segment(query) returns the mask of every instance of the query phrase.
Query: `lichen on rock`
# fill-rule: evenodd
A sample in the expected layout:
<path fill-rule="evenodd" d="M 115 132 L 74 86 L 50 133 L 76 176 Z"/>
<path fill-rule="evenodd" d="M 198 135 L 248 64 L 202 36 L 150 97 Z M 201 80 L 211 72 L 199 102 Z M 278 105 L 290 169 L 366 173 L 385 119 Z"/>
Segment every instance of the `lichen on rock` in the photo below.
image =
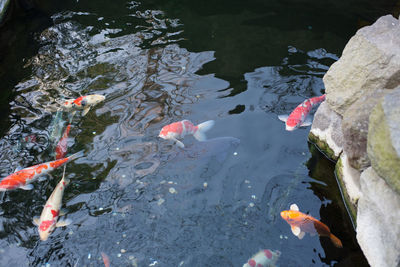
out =
<path fill-rule="evenodd" d="M 396 192 L 400 194 L 400 87 L 397 88 L 383 97 L 382 101 L 378 103 L 371 113 L 369 121 L 368 140 L 367 152 L 372 164 L 372 166 L 377 173 L 386 180 L 386 181 Z"/>

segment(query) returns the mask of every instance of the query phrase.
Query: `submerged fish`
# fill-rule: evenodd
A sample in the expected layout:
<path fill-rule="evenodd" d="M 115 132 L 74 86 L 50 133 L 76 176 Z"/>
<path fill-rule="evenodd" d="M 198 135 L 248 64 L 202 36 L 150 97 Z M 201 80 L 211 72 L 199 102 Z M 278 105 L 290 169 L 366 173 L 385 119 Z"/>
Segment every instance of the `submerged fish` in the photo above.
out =
<path fill-rule="evenodd" d="M 101 252 L 101 254 L 103 261 L 105 267 L 110 267 L 110 261 L 108 255 L 103 252 Z"/>
<path fill-rule="evenodd" d="M 67 151 L 67 143 L 69 132 L 71 127 L 70 123 L 66 128 L 63 135 L 59 141 L 57 145 L 55 150 L 56 154 L 56 160 L 63 158 L 66 155 Z"/>
<path fill-rule="evenodd" d="M 49 127 L 50 129 L 50 135 L 49 140 L 51 145 L 53 146 L 60 138 L 62 134 L 62 131 L 64 127 L 65 122 L 63 120 L 62 116 L 63 114 L 61 110 L 58 110 L 55 115 Z"/>
<path fill-rule="evenodd" d="M 40 218 L 34 218 L 34 224 L 38 226 L 39 235 L 41 240 L 43 241 L 47 240 L 52 231 L 57 227 L 66 226 L 70 224 L 72 220 L 58 220 L 59 216 L 61 216 L 60 211 L 62 203 L 62 199 L 65 187 L 69 184 L 70 180 L 65 178 L 65 165 L 64 167 L 63 177 L 60 182 L 59 182 L 47 201 L 42 211 Z"/>
<path fill-rule="evenodd" d="M 66 100 L 63 104 L 63 107 L 68 110 L 83 110 L 82 116 L 85 116 L 89 111 L 91 107 L 105 100 L 105 96 L 96 94 L 92 95 L 81 96 L 75 99 Z"/>
<path fill-rule="evenodd" d="M 66 163 L 76 159 L 84 155 L 83 151 L 74 154 L 68 157 L 53 161 L 32 166 L 18 171 L 14 173 L 9 175 L 0 181 L 0 191 L 6 191 L 15 189 L 20 188 L 26 190 L 30 190 L 34 187 L 30 184 L 34 181 L 40 176 L 48 173 L 56 168 L 60 167 Z"/>
<path fill-rule="evenodd" d="M 300 127 L 304 126 L 308 126 L 312 124 L 312 121 L 308 118 L 307 117 L 312 108 L 325 100 L 326 95 L 325 94 L 323 95 L 318 97 L 314 97 L 306 100 L 297 106 L 288 117 L 288 115 L 279 115 L 278 117 L 280 120 L 285 122 L 287 131 L 292 131 Z"/>
<path fill-rule="evenodd" d="M 330 230 L 328 226 L 311 216 L 300 212 L 298 207 L 295 203 L 290 206 L 290 210 L 286 210 L 281 212 L 281 216 L 291 227 L 292 233 L 300 239 L 303 238 L 306 232 L 312 234 L 310 235 L 314 235 L 317 233 L 321 236 L 325 236 L 329 237 L 334 245 L 339 248 L 342 248 L 342 244 L 340 240 L 330 232 Z"/>
<path fill-rule="evenodd" d="M 159 137 L 175 141 L 178 146 L 182 148 L 185 146 L 181 141 L 177 140 L 179 138 L 183 138 L 186 134 L 191 134 L 199 141 L 205 141 L 206 139 L 205 132 L 212 128 L 214 124 L 213 120 L 206 121 L 196 126 L 188 120 L 184 120 L 177 122 L 164 126 L 160 132 Z"/>
<path fill-rule="evenodd" d="M 273 251 L 268 249 L 265 249 L 260 251 L 251 257 L 243 266 L 244 267 L 273 267 L 277 266 L 275 265 L 277 261 L 281 254 L 281 252 L 277 250 Z"/>

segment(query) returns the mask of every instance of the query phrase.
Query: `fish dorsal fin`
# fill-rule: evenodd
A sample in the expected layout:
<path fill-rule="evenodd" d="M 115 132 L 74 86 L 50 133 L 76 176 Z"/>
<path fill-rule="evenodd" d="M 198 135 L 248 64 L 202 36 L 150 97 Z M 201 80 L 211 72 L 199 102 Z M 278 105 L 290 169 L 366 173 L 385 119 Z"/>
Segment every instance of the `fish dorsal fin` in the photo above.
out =
<path fill-rule="evenodd" d="M 21 166 L 17 166 L 14 171 L 14 173 L 19 171 L 23 169 L 23 167 Z"/>
<path fill-rule="evenodd" d="M 40 218 L 36 216 L 33 218 L 33 221 L 34 225 L 39 226 L 40 224 Z"/>
<path fill-rule="evenodd" d="M 299 236 L 301 233 L 301 229 L 297 226 L 292 226 L 291 228 L 292 232 L 295 236 Z"/>
<path fill-rule="evenodd" d="M 299 209 L 297 205 L 296 204 L 292 204 L 290 207 L 290 210 L 299 211 Z"/>
<path fill-rule="evenodd" d="M 282 122 L 286 122 L 288 118 L 288 115 L 278 115 L 279 120 L 284 121 Z"/>

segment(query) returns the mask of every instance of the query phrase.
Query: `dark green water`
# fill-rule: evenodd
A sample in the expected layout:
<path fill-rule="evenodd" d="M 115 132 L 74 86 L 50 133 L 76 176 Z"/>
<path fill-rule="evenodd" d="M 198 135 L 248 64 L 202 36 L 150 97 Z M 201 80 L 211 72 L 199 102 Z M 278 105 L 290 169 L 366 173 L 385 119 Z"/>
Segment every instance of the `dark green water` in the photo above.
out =
<path fill-rule="evenodd" d="M 42 208 L 61 176 L 61 170 L 56 170 L 47 180 L 35 182 L 33 191 L 18 190 L 5 193 L 0 204 L 0 266 L 102 266 L 101 251 L 110 256 L 111 266 L 242 266 L 253 253 L 266 248 L 282 251 L 278 266 L 367 266 L 366 262 L 356 242 L 354 231 L 341 199 L 333 173 L 334 165 L 307 142 L 309 127 L 287 133 L 276 115 L 288 113 L 305 99 L 323 93 L 322 77 L 331 64 L 337 60 L 346 43 L 359 27 L 373 23 L 380 16 L 390 13 L 398 16 L 398 9 L 391 0 L 379 3 L 372 1 L 325 2 L 309 1 L 145 1 L 42 1 L 28 11 L 15 10 L 12 17 L 0 30 L 1 127 L 1 178 L 13 172 L 17 166 L 27 166 L 54 159 L 50 136 L 58 100 L 96 93 L 106 95 L 106 101 L 92 109 L 86 117 L 74 116 L 69 148 L 70 153 L 85 149 L 87 156 L 67 165 L 67 176 L 72 179 L 63 199 L 73 225 L 56 229 L 47 242 L 41 242 L 31 218 L 40 215 Z M 293 203 L 323 222 L 343 241 L 344 249 L 335 248 L 327 238 L 307 235 L 302 241 L 292 235 L 289 226 L 278 214 Z M 207 134 L 209 138 L 230 137 L 199 143 L 191 137 L 185 137 L 185 151 L 157 137 L 163 125 L 186 118 L 196 123 L 212 119 L 217 123 Z M 24 141 L 25 136 L 35 136 L 36 140 Z"/>

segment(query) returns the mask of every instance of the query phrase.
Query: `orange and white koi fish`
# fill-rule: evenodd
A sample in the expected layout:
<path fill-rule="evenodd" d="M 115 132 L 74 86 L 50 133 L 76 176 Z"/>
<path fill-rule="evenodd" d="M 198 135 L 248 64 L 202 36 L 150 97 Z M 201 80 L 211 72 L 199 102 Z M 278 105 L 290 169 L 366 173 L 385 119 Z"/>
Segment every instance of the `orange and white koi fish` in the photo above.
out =
<path fill-rule="evenodd" d="M 53 161 L 32 166 L 18 171 L 6 177 L 0 181 L 0 191 L 6 191 L 15 189 L 20 188 L 26 190 L 30 190 L 34 187 L 30 184 L 33 182 L 40 176 L 46 174 L 55 169 L 63 165 L 84 155 L 83 151 L 74 154 L 68 157 Z"/>
<path fill-rule="evenodd" d="M 85 116 L 89 111 L 91 107 L 105 100 L 105 96 L 96 94 L 92 95 L 81 96 L 75 99 L 66 100 L 63 104 L 63 107 L 68 110 L 83 110 L 82 116 Z"/>
<path fill-rule="evenodd" d="M 35 225 L 37 225 L 40 238 L 43 241 L 47 240 L 52 231 L 57 227 L 66 226 L 70 224 L 72 220 L 58 220 L 59 216 L 61 216 L 60 211 L 62 203 L 62 199 L 65 188 L 69 184 L 70 180 L 65 178 L 65 165 L 64 167 L 63 177 L 60 182 L 59 182 L 47 201 L 42 211 L 40 218 L 35 217 L 33 220 Z"/>
<path fill-rule="evenodd" d="M 312 124 L 312 122 L 307 116 L 312 109 L 312 108 L 325 100 L 326 95 L 325 94 L 323 95 L 318 97 L 314 97 L 306 100 L 297 106 L 288 117 L 288 115 L 279 115 L 278 117 L 280 120 L 285 122 L 287 131 L 292 131 L 300 127 L 304 126 L 308 126 Z"/>
<path fill-rule="evenodd" d="M 334 245 L 339 248 L 342 248 L 342 242 L 335 236 L 331 233 L 329 227 L 323 223 L 311 216 L 300 212 L 298 207 L 296 204 L 292 204 L 289 210 L 282 211 L 280 215 L 291 227 L 292 233 L 300 239 L 302 239 L 306 232 L 312 235 L 318 234 L 321 236 L 325 236 L 329 237 Z"/>
<path fill-rule="evenodd" d="M 277 266 L 275 265 L 277 261 L 281 254 L 281 252 L 277 250 L 273 251 L 268 249 L 265 249 L 260 251 L 251 257 L 243 266 L 244 267 L 273 267 Z"/>
<path fill-rule="evenodd" d="M 57 145 L 55 150 L 56 154 L 56 160 L 63 158 L 64 158 L 67 152 L 67 143 L 69 132 L 71 127 L 70 123 L 66 128 L 62 136 Z"/>
<path fill-rule="evenodd" d="M 199 141 L 205 141 L 206 139 L 205 132 L 212 128 L 214 124 L 213 120 L 206 121 L 196 126 L 188 120 L 184 120 L 177 122 L 164 126 L 160 132 L 159 137 L 175 141 L 179 147 L 184 148 L 184 144 L 180 141 L 176 139 L 183 138 L 186 134 L 191 134 Z"/>

